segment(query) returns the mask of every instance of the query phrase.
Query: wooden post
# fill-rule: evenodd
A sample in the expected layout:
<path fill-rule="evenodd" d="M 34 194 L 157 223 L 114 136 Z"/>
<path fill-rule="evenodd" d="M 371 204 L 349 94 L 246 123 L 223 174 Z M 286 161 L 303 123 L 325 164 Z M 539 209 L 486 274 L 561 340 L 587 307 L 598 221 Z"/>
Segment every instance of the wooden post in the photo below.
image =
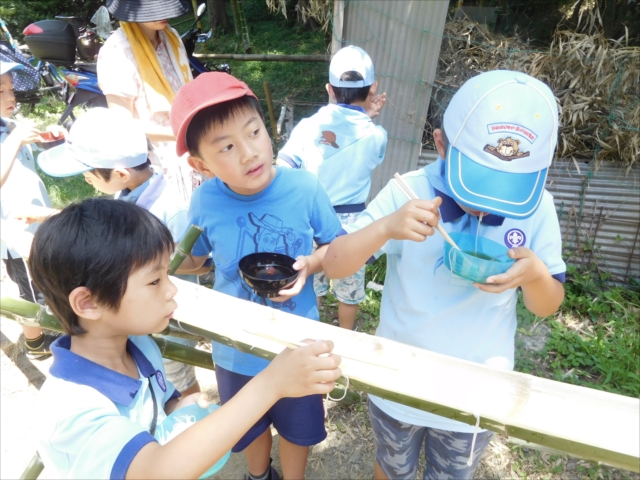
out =
<path fill-rule="evenodd" d="M 265 81 L 263 85 L 268 108 L 269 116 L 272 129 L 273 136 L 275 141 L 279 140 L 278 139 L 277 122 L 275 116 L 269 84 Z"/>

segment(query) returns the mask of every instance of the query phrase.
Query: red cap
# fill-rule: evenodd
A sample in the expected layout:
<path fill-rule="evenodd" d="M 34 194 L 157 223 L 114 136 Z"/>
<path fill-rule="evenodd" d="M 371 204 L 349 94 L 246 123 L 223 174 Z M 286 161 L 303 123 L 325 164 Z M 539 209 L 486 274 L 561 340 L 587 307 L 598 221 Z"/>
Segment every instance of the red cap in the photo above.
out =
<path fill-rule="evenodd" d="M 170 113 L 170 121 L 173 132 L 176 138 L 176 153 L 180 156 L 188 151 L 186 144 L 186 131 L 193 117 L 202 109 L 247 95 L 257 98 L 245 83 L 226 73 L 220 72 L 207 72 L 200 75 L 190 82 L 181 87 L 173 101 Z"/>

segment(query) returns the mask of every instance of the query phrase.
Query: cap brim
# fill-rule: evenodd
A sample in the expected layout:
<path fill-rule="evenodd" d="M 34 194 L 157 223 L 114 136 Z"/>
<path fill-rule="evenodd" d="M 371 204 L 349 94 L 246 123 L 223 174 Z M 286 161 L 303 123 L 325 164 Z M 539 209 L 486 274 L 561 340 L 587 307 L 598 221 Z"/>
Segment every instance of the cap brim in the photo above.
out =
<path fill-rule="evenodd" d="M 69 151 L 69 145 L 66 143 L 44 151 L 38 155 L 37 160 L 39 166 L 43 172 L 50 176 L 57 177 L 64 177 L 76 175 L 93 169 L 93 167 L 87 165 L 75 159 Z"/>
<path fill-rule="evenodd" d="M 23 70 L 24 66 L 20 64 L 11 62 L 3 62 L 0 66 L 0 75 L 3 75 L 9 73 L 13 71 Z"/>
<path fill-rule="evenodd" d="M 523 219 L 532 215 L 538 207 L 543 194 L 547 175 L 548 168 L 532 173 L 518 174 L 499 171 L 480 165 L 464 155 L 455 148 L 450 146 L 447 157 L 446 166 L 446 181 L 451 193 L 457 201 L 472 209 L 494 214 L 505 217 Z"/>

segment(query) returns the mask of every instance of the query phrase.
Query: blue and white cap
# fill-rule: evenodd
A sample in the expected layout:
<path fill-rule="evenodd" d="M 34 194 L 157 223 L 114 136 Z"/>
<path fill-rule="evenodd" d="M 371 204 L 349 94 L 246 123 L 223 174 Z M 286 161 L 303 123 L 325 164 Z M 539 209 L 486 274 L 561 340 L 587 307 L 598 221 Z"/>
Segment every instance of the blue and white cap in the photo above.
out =
<path fill-rule="evenodd" d="M 356 46 L 350 45 L 339 50 L 333 57 L 330 63 L 329 74 L 329 83 L 334 87 L 359 88 L 369 86 L 373 84 L 375 80 L 373 63 L 369 55 L 361 48 Z M 340 79 L 343 74 L 354 70 L 362 76 L 363 80 L 355 81 L 344 81 Z"/>
<path fill-rule="evenodd" d="M 3 75 L 12 71 L 16 70 L 20 70 L 25 69 L 23 65 L 17 63 L 11 62 L 0 61 L 0 75 Z"/>
<path fill-rule="evenodd" d="M 446 181 L 451 193 L 457 201 L 472 209 L 512 218 L 527 218 L 536 211 L 543 194 L 548 168 L 552 161 L 557 143 L 558 121 L 558 110 L 554 95 L 546 84 L 528 75 L 516 71 L 500 70 L 481 74 L 468 80 L 453 97 L 444 114 L 443 126 L 449 141 L 446 165 Z"/>
<path fill-rule="evenodd" d="M 95 107 L 77 118 L 72 126 L 64 144 L 54 147 L 39 154 L 37 160 L 40 167 L 46 174 L 56 177 L 66 177 L 99 168 L 113 169 L 118 168 L 130 168 L 146 163 L 148 156 L 148 145 L 146 136 L 141 122 L 135 119 L 129 114 L 118 109 Z"/>

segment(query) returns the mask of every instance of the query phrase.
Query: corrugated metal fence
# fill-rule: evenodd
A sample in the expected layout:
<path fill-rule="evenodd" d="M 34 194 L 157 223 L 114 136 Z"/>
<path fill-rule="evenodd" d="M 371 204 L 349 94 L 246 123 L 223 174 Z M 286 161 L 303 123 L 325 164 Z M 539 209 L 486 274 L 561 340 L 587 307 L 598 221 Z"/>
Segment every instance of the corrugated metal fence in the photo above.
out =
<path fill-rule="evenodd" d="M 561 159 L 554 162 L 549 172 L 547 183 L 547 189 L 553 196 L 560 221 L 565 254 L 569 264 L 581 267 L 595 267 L 601 272 L 610 273 L 612 281 L 629 284 L 632 278 L 640 282 L 640 165 L 636 164 L 629 172 L 617 165 L 603 162 L 596 171 L 592 162 L 575 162 L 571 160 Z M 425 151 L 420 156 L 418 167 L 431 163 L 436 157 L 433 152 Z"/>
<path fill-rule="evenodd" d="M 335 0 L 334 5 L 332 53 L 336 53 L 342 47 L 352 44 L 363 48 L 373 59 L 376 78 L 379 82 L 379 93 L 386 91 L 388 100 L 381 114 L 375 121 L 387 130 L 389 142 L 383 164 L 375 170 L 372 179 L 371 199 L 384 186 L 396 171 L 403 172 L 415 169 L 422 145 L 423 130 L 431 96 L 431 88 L 436 72 L 442 37 L 449 0 Z"/>

